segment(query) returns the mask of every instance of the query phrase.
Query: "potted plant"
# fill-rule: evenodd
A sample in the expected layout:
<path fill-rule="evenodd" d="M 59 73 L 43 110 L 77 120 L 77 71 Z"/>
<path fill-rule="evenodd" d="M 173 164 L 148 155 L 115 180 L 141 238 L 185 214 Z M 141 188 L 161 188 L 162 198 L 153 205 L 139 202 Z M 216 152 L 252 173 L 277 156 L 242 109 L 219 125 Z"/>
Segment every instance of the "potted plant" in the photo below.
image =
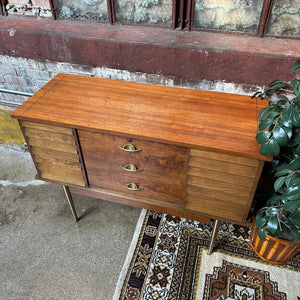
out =
<path fill-rule="evenodd" d="M 262 109 L 259 113 L 259 132 L 256 137 L 259 144 L 261 144 L 260 153 L 264 155 L 272 155 L 273 159 L 272 163 L 274 179 L 274 187 L 272 195 L 268 198 L 264 206 L 257 211 L 250 238 L 250 243 L 255 252 L 263 259 L 269 262 L 280 264 L 285 263 L 297 253 L 300 247 L 300 113 L 300 80 L 296 78 L 290 81 L 276 80 L 270 83 L 269 88 L 264 92 L 256 92 L 252 97 L 258 97 L 263 99 L 267 97 L 276 96 L 275 100 L 269 102 L 269 106 Z M 300 59 L 291 67 L 291 73 L 300 70 Z"/>

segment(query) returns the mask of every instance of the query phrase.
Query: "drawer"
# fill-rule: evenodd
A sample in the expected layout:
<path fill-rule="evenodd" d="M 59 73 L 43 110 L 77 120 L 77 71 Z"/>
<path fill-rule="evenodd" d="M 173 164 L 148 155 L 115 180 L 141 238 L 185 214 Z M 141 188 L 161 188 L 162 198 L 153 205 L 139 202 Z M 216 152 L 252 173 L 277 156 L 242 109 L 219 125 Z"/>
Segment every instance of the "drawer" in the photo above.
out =
<path fill-rule="evenodd" d="M 188 149 L 186 148 L 142 140 L 123 137 L 100 133 L 95 133 L 82 130 L 78 130 L 79 139 L 86 168 L 89 183 L 91 187 L 107 189 L 115 191 L 122 192 L 164 201 L 180 204 L 184 203 L 186 184 Z M 132 190 L 125 187 L 130 183 L 134 183 L 138 186 L 139 190 Z M 130 150 L 128 144 L 136 150 Z M 121 149 L 124 145 L 126 149 Z M 133 187 L 130 184 L 129 188 Z"/>
<path fill-rule="evenodd" d="M 246 220 L 250 207 L 257 180 L 260 174 L 262 166 L 258 160 L 206 151 L 192 149 L 191 151 L 188 174 L 187 187 L 187 197 L 186 208 L 191 210 L 196 211 L 217 217 L 223 219 L 227 219 L 240 222 L 244 222 Z"/>
<path fill-rule="evenodd" d="M 85 183 L 76 144 L 75 138 L 73 134 L 72 129 L 44 124 L 22 121 L 21 124 L 26 141 L 38 172 L 38 178 L 43 179 L 50 180 L 62 183 L 71 184 L 82 186 L 85 186 Z"/>

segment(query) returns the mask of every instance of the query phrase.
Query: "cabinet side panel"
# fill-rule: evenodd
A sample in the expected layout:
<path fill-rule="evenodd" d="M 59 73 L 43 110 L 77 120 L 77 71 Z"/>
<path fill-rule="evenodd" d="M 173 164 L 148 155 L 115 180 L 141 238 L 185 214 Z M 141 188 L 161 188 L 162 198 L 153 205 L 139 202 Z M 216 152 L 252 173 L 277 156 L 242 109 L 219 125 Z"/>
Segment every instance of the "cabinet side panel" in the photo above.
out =
<path fill-rule="evenodd" d="M 85 186 L 82 168 L 82 165 L 79 158 L 74 136 L 71 129 L 57 126 L 50 126 L 43 124 L 25 121 L 20 121 L 20 125 L 21 127 L 30 152 L 38 172 L 37 177 L 39 179 L 53 181 L 64 184 L 70 184 L 82 186 Z"/>

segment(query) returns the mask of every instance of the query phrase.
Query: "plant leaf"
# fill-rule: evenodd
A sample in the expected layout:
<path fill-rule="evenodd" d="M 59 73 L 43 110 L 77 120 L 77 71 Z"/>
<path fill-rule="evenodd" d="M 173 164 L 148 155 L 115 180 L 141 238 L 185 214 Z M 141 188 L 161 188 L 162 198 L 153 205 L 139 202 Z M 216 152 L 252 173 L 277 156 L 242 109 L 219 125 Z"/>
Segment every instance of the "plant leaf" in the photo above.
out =
<path fill-rule="evenodd" d="M 278 98 L 281 100 L 275 104 L 278 104 L 283 105 L 288 102 L 289 102 L 289 99 L 284 95 L 278 95 Z M 280 102 L 283 101 L 283 103 Z"/>
<path fill-rule="evenodd" d="M 268 118 L 267 118 L 263 120 L 262 120 L 259 125 L 259 130 L 264 130 L 268 128 L 273 124 L 273 120 Z"/>
<path fill-rule="evenodd" d="M 279 89 L 277 88 L 274 88 L 266 90 L 266 93 L 265 91 L 266 96 L 270 97 L 271 96 Z"/>
<path fill-rule="evenodd" d="M 285 203 L 283 207 L 284 209 L 285 210 L 289 212 L 293 212 L 298 209 L 300 205 L 299 201 L 289 201 Z"/>
<path fill-rule="evenodd" d="M 300 186 L 298 185 L 294 185 L 289 187 L 288 187 L 285 192 L 285 193 L 289 198 L 289 196 L 293 196 L 298 193 L 300 193 Z"/>
<path fill-rule="evenodd" d="M 259 238 L 265 241 L 266 239 L 266 232 L 265 228 L 261 228 L 258 232 L 258 234 Z"/>
<path fill-rule="evenodd" d="M 272 81 L 269 85 L 271 87 L 282 87 L 287 85 L 287 82 L 280 80 L 276 80 Z"/>
<path fill-rule="evenodd" d="M 273 133 L 274 137 L 278 143 L 279 144 L 281 145 L 285 145 L 288 141 L 288 137 L 285 130 L 278 125 L 276 125 L 273 130 Z"/>
<path fill-rule="evenodd" d="M 262 227 L 266 224 L 267 220 L 265 217 L 261 217 L 257 215 L 256 218 L 256 226 L 257 228 Z"/>
<path fill-rule="evenodd" d="M 276 170 L 275 176 L 278 177 L 288 174 L 290 171 L 287 166 L 287 164 L 281 164 L 281 165 L 277 167 L 277 172 Z"/>
<path fill-rule="evenodd" d="M 275 140 L 274 138 L 270 140 L 269 143 L 270 154 L 274 156 L 277 156 L 280 152 L 280 148 L 277 141 L 276 142 L 276 138 Z"/>
<path fill-rule="evenodd" d="M 296 71 L 300 70 L 300 59 L 296 61 L 291 68 L 291 72 L 290 70 L 291 73 Z"/>
<path fill-rule="evenodd" d="M 295 151 L 295 154 L 300 155 L 300 145 L 298 145 Z"/>
<path fill-rule="evenodd" d="M 300 186 L 298 185 L 296 186 L 291 186 L 287 187 L 285 191 L 281 196 L 281 200 L 284 202 L 295 201 L 299 201 L 300 199 Z M 299 203 L 300 205 L 300 202 Z"/>
<path fill-rule="evenodd" d="M 280 204 L 281 203 L 281 199 L 280 195 L 274 194 L 267 200 L 267 203 L 266 201 L 267 205 L 274 205 L 276 206 Z M 277 210 L 278 212 L 278 209 Z"/>
<path fill-rule="evenodd" d="M 292 86 L 294 90 L 294 94 L 297 96 L 299 96 L 300 94 L 299 85 L 299 81 L 297 79 L 293 79 L 295 80 L 290 81 L 290 85 Z"/>
<path fill-rule="evenodd" d="M 285 182 L 286 178 L 284 177 L 279 177 L 279 179 L 278 177 L 274 183 L 274 188 L 276 192 L 278 192 Z"/>
<path fill-rule="evenodd" d="M 254 93 L 251 97 L 252 99 L 256 97 L 259 97 L 260 99 L 264 99 L 266 96 L 264 92 L 258 91 Z"/>
<path fill-rule="evenodd" d="M 262 109 L 261 109 L 259 113 L 259 119 L 260 121 L 266 118 L 271 111 L 271 107 L 266 107 Z"/>
<path fill-rule="evenodd" d="M 300 239 L 300 232 L 297 227 L 292 226 L 290 230 L 291 231 L 292 241 L 295 242 L 299 241 Z"/>
<path fill-rule="evenodd" d="M 277 231 L 278 227 L 278 221 L 277 216 L 272 216 L 268 221 L 267 228 L 269 231 L 270 232 L 273 234 Z"/>
<path fill-rule="evenodd" d="M 263 144 L 264 143 L 270 138 L 271 134 L 270 132 L 264 131 L 263 132 L 259 132 L 256 136 L 256 140 L 257 140 L 259 144 Z"/>
<path fill-rule="evenodd" d="M 300 211 L 298 210 L 295 211 L 291 214 L 290 214 L 289 218 L 291 219 L 291 223 L 295 224 L 294 225 L 299 227 L 300 225 Z"/>
<path fill-rule="evenodd" d="M 298 109 L 293 109 L 291 115 L 291 119 L 294 126 L 299 127 L 300 127 L 300 115 L 298 111 L 296 110 Z"/>
<path fill-rule="evenodd" d="M 293 124 L 292 123 L 291 115 L 292 113 L 292 107 L 290 106 L 285 107 L 282 111 L 281 117 L 280 118 L 280 122 L 286 127 L 291 128 Z"/>
<path fill-rule="evenodd" d="M 290 170 L 296 170 L 300 168 L 300 157 L 298 157 L 296 158 L 290 162 L 288 166 Z"/>
<path fill-rule="evenodd" d="M 285 183 L 287 186 L 287 187 L 300 185 L 300 178 L 298 177 L 288 177 L 285 182 Z"/>
<path fill-rule="evenodd" d="M 292 100 L 294 100 L 294 102 L 298 107 L 299 109 L 300 107 L 300 97 L 296 97 Z"/>
<path fill-rule="evenodd" d="M 259 150 L 261 154 L 267 156 L 271 154 L 269 147 L 269 144 L 267 143 L 265 143 L 261 145 L 260 150 Z"/>
<path fill-rule="evenodd" d="M 287 127 L 283 127 L 284 131 L 285 130 L 289 140 L 292 138 L 293 134 L 292 129 Z"/>

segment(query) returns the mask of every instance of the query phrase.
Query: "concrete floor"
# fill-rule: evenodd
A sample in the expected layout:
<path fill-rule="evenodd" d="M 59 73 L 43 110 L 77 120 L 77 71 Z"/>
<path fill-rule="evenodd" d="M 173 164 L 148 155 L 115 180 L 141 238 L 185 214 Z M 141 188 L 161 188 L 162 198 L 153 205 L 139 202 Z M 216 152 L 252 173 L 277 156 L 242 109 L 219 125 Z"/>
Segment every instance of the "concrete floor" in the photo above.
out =
<path fill-rule="evenodd" d="M 77 224 L 73 219 L 61 186 L 34 180 L 35 169 L 28 152 L 0 145 L 0 299 L 6 300 L 23 299 L 93 299 L 107 300 L 111 299 L 140 214 L 140 209 L 85 197 L 74 195 L 74 201 L 79 216 L 84 215 Z"/>

